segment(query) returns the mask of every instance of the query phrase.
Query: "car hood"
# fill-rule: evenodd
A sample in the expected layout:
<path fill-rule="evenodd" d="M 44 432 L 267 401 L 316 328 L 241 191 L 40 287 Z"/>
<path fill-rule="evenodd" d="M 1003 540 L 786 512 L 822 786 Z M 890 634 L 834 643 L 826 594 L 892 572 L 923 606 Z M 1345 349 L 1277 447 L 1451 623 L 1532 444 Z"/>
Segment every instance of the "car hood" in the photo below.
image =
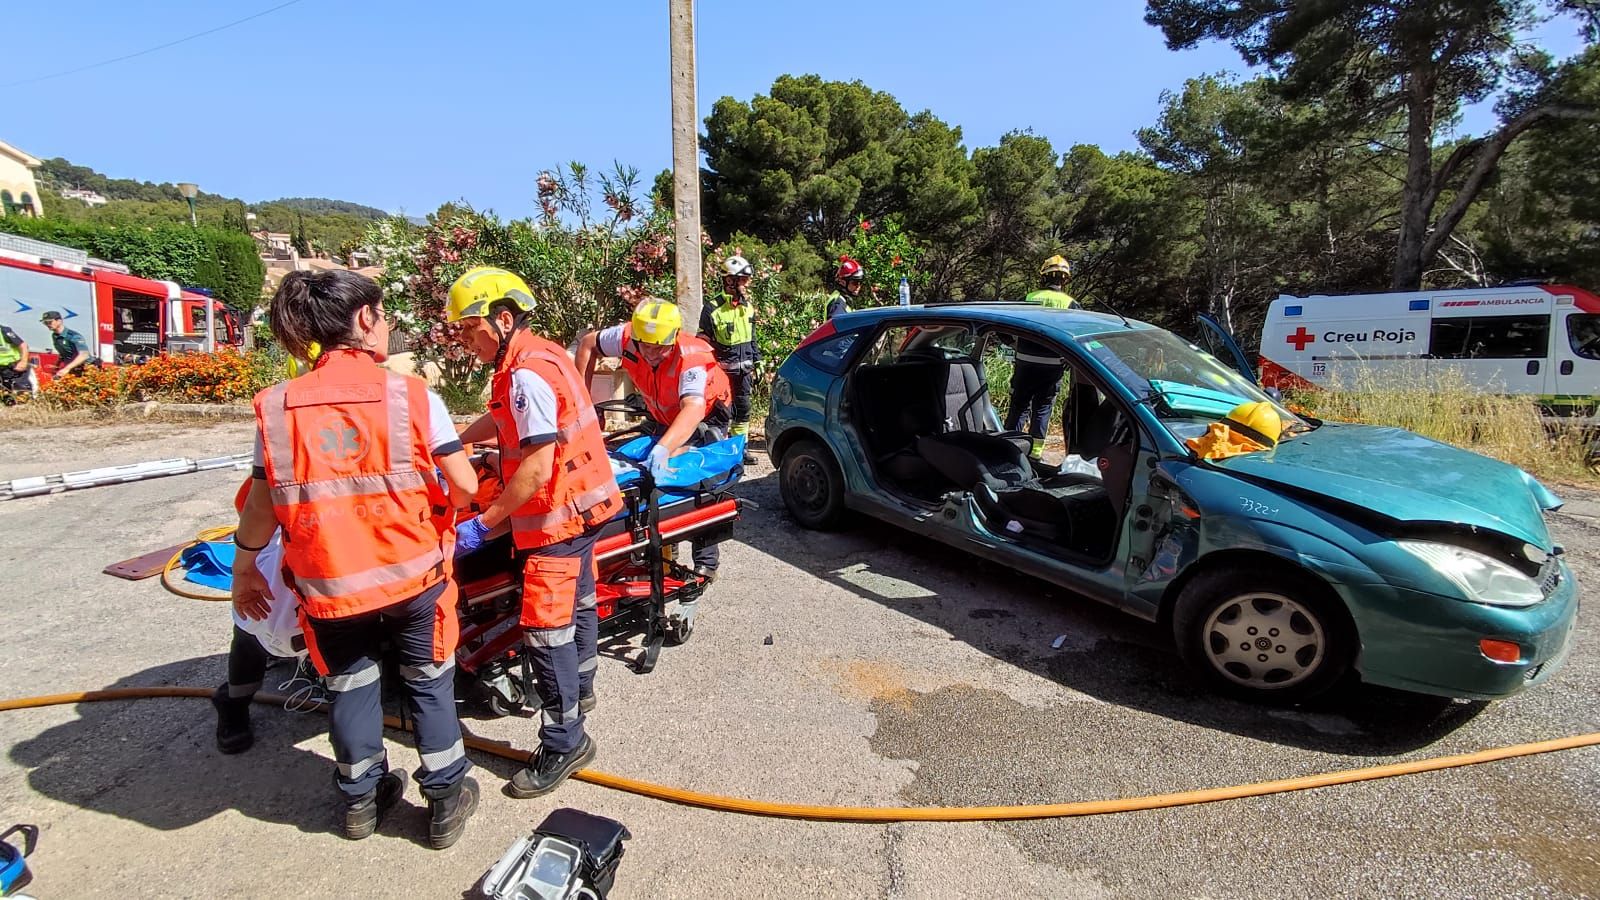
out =
<path fill-rule="evenodd" d="M 1395 428 L 1329 423 L 1282 442 L 1274 451 L 1246 454 L 1210 463 L 1215 466 L 1251 478 L 1342 501 L 1401 522 L 1458 523 L 1505 534 L 1550 552 L 1552 545 L 1542 510 L 1558 508 L 1562 502 L 1532 477 L 1514 466 Z"/>

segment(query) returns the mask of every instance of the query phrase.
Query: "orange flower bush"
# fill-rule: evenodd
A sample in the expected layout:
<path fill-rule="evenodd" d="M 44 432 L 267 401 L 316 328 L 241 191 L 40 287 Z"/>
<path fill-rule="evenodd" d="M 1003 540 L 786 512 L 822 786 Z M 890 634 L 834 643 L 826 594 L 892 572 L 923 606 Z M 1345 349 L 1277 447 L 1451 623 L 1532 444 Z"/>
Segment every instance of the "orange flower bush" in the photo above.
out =
<path fill-rule="evenodd" d="M 40 390 L 40 399 L 52 405 L 66 409 L 96 408 L 109 407 L 125 401 L 128 397 L 121 370 L 116 367 L 87 367 L 78 375 L 54 379 Z"/>
<path fill-rule="evenodd" d="M 128 401 L 159 400 L 194 403 L 221 403 L 246 401 L 281 375 L 281 369 L 257 351 L 246 354 L 226 349 L 210 354 L 162 355 L 140 365 L 108 367 L 87 370 L 82 376 L 52 381 L 41 393 L 42 398 L 61 408 L 71 409 L 109 406 Z"/>

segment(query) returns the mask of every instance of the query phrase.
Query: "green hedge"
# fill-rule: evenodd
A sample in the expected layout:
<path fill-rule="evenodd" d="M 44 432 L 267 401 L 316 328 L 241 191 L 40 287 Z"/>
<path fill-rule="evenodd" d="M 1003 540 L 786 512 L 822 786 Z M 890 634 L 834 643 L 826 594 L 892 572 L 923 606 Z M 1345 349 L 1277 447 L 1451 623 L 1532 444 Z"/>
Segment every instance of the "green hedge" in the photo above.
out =
<path fill-rule="evenodd" d="M 136 276 L 211 289 L 215 296 L 235 308 L 249 310 L 258 302 L 265 274 L 254 240 L 246 234 L 207 227 L 193 228 L 186 225 L 138 226 L 116 226 L 42 218 L 0 217 L 0 231 L 84 250 L 94 257 L 127 265 Z"/>

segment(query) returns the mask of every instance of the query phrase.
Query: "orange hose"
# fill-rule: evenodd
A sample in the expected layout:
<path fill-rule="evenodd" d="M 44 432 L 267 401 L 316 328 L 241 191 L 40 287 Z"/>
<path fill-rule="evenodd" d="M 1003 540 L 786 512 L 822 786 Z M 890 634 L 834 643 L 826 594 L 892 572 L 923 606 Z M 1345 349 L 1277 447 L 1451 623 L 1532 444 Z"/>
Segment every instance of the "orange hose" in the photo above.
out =
<path fill-rule="evenodd" d="M 911 821 L 954 822 L 1035 819 L 1086 816 L 1157 809 L 1276 794 L 1442 770 L 1583 747 L 1600 746 L 1600 732 L 1558 739 L 1514 745 L 1474 752 L 1234 786 L 1097 801 L 982 807 L 842 807 L 771 802 L 690 791 L 585 768 L 573 777 L 592 784 L 673 803 L 738 814 L 829 822 L 888 823 Z M 112 689 L 39 696 L 0 701 L 0 712 L 78 703 L 150 698 L 211 697 L 213 689 L 171 686 Z M 512 761 L 526 762 L 530 754 L 504 743 L 468 736 L 466 746 Z M 254 701 L 268 705 L 282 705 L 287 697 L 259 692 Z M 386 726 L 399 729 L 402 724 L 394 717 L 385 717 Z"/>

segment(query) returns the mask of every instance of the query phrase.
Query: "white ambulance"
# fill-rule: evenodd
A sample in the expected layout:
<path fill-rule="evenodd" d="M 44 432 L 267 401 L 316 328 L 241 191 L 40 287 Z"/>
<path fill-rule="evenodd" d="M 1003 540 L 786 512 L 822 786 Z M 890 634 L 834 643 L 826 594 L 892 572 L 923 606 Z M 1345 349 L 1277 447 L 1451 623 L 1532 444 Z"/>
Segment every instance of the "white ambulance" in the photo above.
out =
<path fill-rule="evenodd" d="M 1600 394 L 1600 297 L 1576 286 L 1535 284 L 1492 288 L 1334 296 L 1280 296 L 1270 304 L 1262 336 L 1260 354 L 1261 384 L 1275 388 L 1340 387 L 1351 389 L 1395 380 L 1426 383 L 1443 377 L 1485 392 L 1539 397 L 1550 407 L 1592 408 Z"/>

